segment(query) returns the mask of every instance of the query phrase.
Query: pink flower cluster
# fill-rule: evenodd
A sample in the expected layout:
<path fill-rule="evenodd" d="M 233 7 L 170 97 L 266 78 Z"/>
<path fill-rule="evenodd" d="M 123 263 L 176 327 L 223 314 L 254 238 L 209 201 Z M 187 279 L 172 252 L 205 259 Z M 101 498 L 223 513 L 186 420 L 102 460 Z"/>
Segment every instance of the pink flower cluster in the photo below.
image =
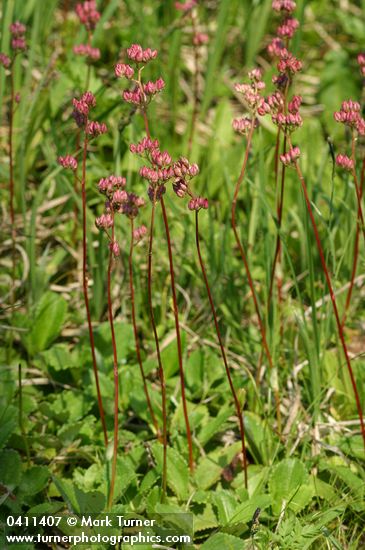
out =
<path fill-rule="evenodd" d="M 175 2 L 175 8 L 180 11 L 186 12 L 189 11 L 194 8 L 197 4 L 197 0 L 188 0 L 184 3 L 179 2 Z"/>
<path fill-rule="evenodd" d="M 198 211 L 201 209 L 208 209 L 208 204 L 209 206 L 208 200 L 207 198 L 199 197 L 194 197 L 189 201 L 188 206 L 189 210 L 194 211 Z"/>
<path fill-rule="evenodd" d="M 107 127 L 105 123 L 100 123 L 96 121 L 88 121 L 85 130 L 86 134 L 87 134 L 93 137 L 96 137 L 103 134 L 107 132 Z"/>
<path fill-rule="evenodd" d="M 208 43 L 209 41 L 209 36 L 205 33 L 198 32 L 194 34 L 193 39 L 193 44 L 196 46 L 200 46 Z"/>
<path fill-rule="evenodd" d="M 78 163 L 76 158 L 70 155 L 66 155 L 65 157 L 59 156 L 58 159 L 58 164 L 60 164 L 63 168 L 70 169 L 74 171 L 77 170 Z"/>
<path fill-rule="evenodd" d="M 283 129 L 285 133 L 289 133 L 294 131 L 303 125 L 303 121 L 299 113 L 290 113 L 286 115 L 283 113 L 277 113 L 272 115 L 272 120 L 275 125 L 279 126 Z"/>
<path fill-rule="evenodd" d="M 88 117 L 90 109 L 96 106 L 96 99 L 92 92 L 88 91 L 82 95 L 80 99 L 74 98 L 72 102 L 74 107 L 72 115 L 78 126 L 85 129 L 85 133 L 93 137 L 103 134 L 107 132 L 107 127 L 105 123 L 100 123 L 96 121 L 90 121 Z"/>
<path fill-rule="evenodd" d="M 339 154 L 336 158 L 336 164 L 341 168 L 347 171 L 351 172 L 354 168 L 354 163 L 352 159 L 345 155 Z"/>
<path fill-rule="evenodd" d="M 132 44 L 127 50 L 127 55 L 129 59 L 137 63 L 146 63 L 156 58 L 158 53 L 157 50 L 153 50 L 150 48 L 143 50 L 142 46 L 138 44 Z"/>
<path fill-rule="evenodd" d="M 1 64 L 4 68 L 8 68 L 9 67 L 11 63 L 11 59 L 5 54 L 0 52 L 0 66 Z"/>
<path fill-rule="evenodd" d="M 9 28 L 11 35 L 12 35 L 11 46 L 14 51 L 22 51 L 26 49 L 26 43 L 24 35 L 26 31 L 26 26 L 20 22 L 16 22 L 11 24 Z"/>
<path fill-rule="evenodd" d="M 279 73 L 285 73 L 294 74 L 302 70 L 302 62 L 298 59 L 286 49 L 282 49 L 279 55 L 280 59 L 277 66 Z"/>
<path fill-rule="evenodd" d="M 264 100 L 261 95 L 261 91 L 265 88 L 265 83 L 261 80 L 262 76 L 262 73 L 260 69 L 257 68 L 252 70 L 248 73 L 249 78 L 252 82 L 249 84 L 235 84 L 235 91 L 243 95 L 243 98 L 250 110 L 254 117 Z"/>
<path fill-rule="evenodd" d="M 279 57 L 282 51 L 286 49 L 284 44 L 282 40 L 280 38 L 276 37 L 272 39 L 272 40 L 268 46 L 267 49 L 268 52 L 271 57 Z"/>
<path fill-rule="evenodd" d="M 126 179 L 121 176 L 110 175 L 106 178 L 101 178 L 97 185 L 99 192 L 105 195 L 110 198 L 113 194 L 115 192 L 125 188 L 126 184 Z"/>
<path fill-rule="evenodd" d="M 365 76 L 365 53 L 360 53 L 357 58 L 358 63 L 360 67 L 361 74 L 364 76 Z"/>
<path fill-rule="evenodd" d="M 272 5 L 272 9 L 275 11 L 279 12 L 284 11 L 288 13 L 292 13 L 296 8 L 296 2 L 292 0 L 273 0 Z"/>
<path fill-rule="evenodd" d="M 75 45 L 73 49 L 74 53 L 77 55 L 84 56 L 89 58 L 94 61 L 100 59 L 101 54 L 99 49 L 91 47 L 89 44 L 81 44 L 79 45 Z"/>
<path fill-rule="evenodd" d="M 148 137 L 144 137 L 138 144 L 131 144 L 130 147 L 130 151 L 134 154 L 142 155 L 151 151 L 154 149 L 159 148 L 159 143 L 157 139 L 156 140 L 152 140 Z"/>
<path fill-rule="evenodd" d="M 280 159 L 281 161 L 285 166 L 289 166 L 294 164 L 297 159 L 299 159 L 301 153 L 299 147 L 292 147 L 287 153 L 283 154 L 280 155 Z"/>
<path fill-rule="evenodd" d="M 283 21 L 283 23 L 277 28 L 277 33 L 280 38 L 287 38 L 291 39 L 294 35 L 299 26 L 299 21 L 296 19 L 292 18 L 288 18 Z"/>
<path fill-rule="evenodd" d="M 361 108 L 359 103 L 351 100 L 342 102 L 341 110 L 334 113 L 334 118 L 337 122 L 342 123 L 349 127 L 353 130 L 357 130 L 360 135 L 365 135 L 365 121 L 362 117 L 360 111 Z"/>
<path fill-rule="evenodd" d="M 127 78 L 128 79 L 132 79 L 134 74 L 134 70 L 130 65 L 122 63 L 118 63 L 115 67 L 115 74 L 118 78 L 123 77 Z"/>
<path fill-rule="evenodd" d="M 87 30 L 93 30 L 100 18 L 100 14 L 97 10 L 96 1 L 94 0 L 89 0 L 76 5 L 76 9 L 75 10 L 81 24 L 85 26 Z"/>
<path fill-rule="evenodd" d="M 103 229 L 108 229 L 112 227 L 113 227 L 114 223 L 113 217 L 111 213 L 107 212 L 96 218 L 95 223 L 98 228 Z"/>
<path fill-rule="evenodd" d="M 141 225 L 141 226 L 134 229 L 133 232 L 133 239 L 138 242 L 139 241 L 147 234 L 147 229 L 145 225 Z"/>
<path fill-rule="evenodd" d="M 189 187 L 189 181 L 199 173 L 199 166 L 195 163 L 191 164 L 185 157 L 180 157 L 179 160 L 174 163 L 172 168 L 175 178 L 173 184 L 173 190 L 179 198 L 184 198 L 186 194 L 191 194 Z"/>
<path fill-rule="evenodd" d="M 233 130 L 242 135 L 247 136 L 252 126 L 252 121 L 250 118 L 246 117 L 241 117 L 243 118 L 237 118 L 232 121 Z M 261 106 L 259 109 L 258 107 L 258 112 L 260 112 Z"/>

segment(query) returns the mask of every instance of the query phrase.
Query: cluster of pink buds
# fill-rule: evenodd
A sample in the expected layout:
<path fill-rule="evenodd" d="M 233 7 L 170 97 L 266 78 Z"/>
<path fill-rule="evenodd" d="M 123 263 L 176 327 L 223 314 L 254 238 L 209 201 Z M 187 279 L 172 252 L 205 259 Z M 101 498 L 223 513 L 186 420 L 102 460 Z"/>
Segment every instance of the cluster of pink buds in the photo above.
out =
<path fill-rule="evenodd" d="M 99 59 L 100 59 L 101 54 L 99 49 L 98 48 L 94 48 L 88 44 L 82 44 L 74 46 L 73 50 L 76 55 L 84 56 L 90 58 L 90 59 L 95 61 Z"/>
<path fill-rule="evenodd" d="M 277 33 L 280 38 L 284 38 L 291 39 L 294 35 L 299 26 L 299 21 L 296 19 L 292 18 L 288 18 L 284 20 L 284 22 L 277 28 Z"/>
<path fill-rule="evenodd" d="M 4 68 L 8 68 L 9 67 L 11 63 L 11 59 L 5 54 L 0 52 L 0 66 L 1 64 Z"/>
<path fill-rule="evenodd" d="M 172 168 L 175 178 L 173 184 L 173 190 L 179 198 L 183 198 L 187 193 L 191 195 L 189 188 L 189 181 L 199 173 L 199 168 L 197 164 L 190 164 L 188 160 L 184 157 L 180 157 L 179 160 L 174 163 Z"/>
<path fill-rule="evenodd" d="M 133 232 L 133 239 L 137 242 L 139 242 L 147 233 L 147 229 L 145 225 L 141 225 L 141 226 L 134 229 Z"/>
<path fill-rule="evenodd" d="M 20 22 L 16 22 L 11 24 L 9 28 L 10 32 L 12 36 L 11 45 L 12 49 L 16 52 L 18 51 L 22 51 L 26 49 L 26 43 L 25 38 L 26 26 Z"/>
<path fill-rule="evenodd" d="M 302 62 L 295 57 L 295 56 L 285 49 L 280 51 L 280 60 L 277 67 L 279 72 L 281 73 L 294 74 L 302 70 Z"/>
<path fill-rule="evenodd" d="M 261 95 L 261 91 L 265 88 L 265 84 L 262 80 L 262 73 L 260 69 L 256 68 L 247 73 L 251 82 L 250 84 L 235 84 L 235 88 L 236 92 L 242 94 L 244 100 L 251 112 L 254 117 L 261 106 L 264 100 Z"/>
<path fill-rule="evenodd" d="M 120 190 L 125 188 L 126 184 L 126 179 L 121 176 L 110 175 L 106 178 L 101 178 L 97 185 L 99 192 L 105 195 L 110 199 L 113 193 Z"/>
<path fill-rule="evenodd" d="M 339 154 L 336 158 L 336 165 L 343 169 L 350 172 L 353 171 L 354 167 L 354 163 L 352 159 L 345 155 Z"/>
<path fill-rule="evenodd" d="M 250 118 L 246 117 L 241 117 L 243 118 L 237 118 L 232 121 L 232 126 L 235 132 L 236 132 L 242 135 L 247 136 L 252 126 L 252 121 Z M 260 108 L 259 107 L 258 112 L 260 112 Z"/>
<path fill-rule="evenodd" d="M 199 197 L 194 197 L 189 201 L 188 206 L 189 210 L 194 211 L 198 211 L 201 209 L 208 209 L 208 200 L 207 198 Z"/>
<path fill-rule="evenodd" d="M 157 57 L 157 50 L 152 50 L 151 48 L 143 49 L 141 45 L 137 44 L 132 44 L 127 50 L 127 55 L 129 60 L 137 64 L 138 77 L 138 81 L 134 78 L 135 70 L 130 64 L 122 63 L 117 63 L 114 69 L 117 78 L 124 77 L 129 80 L 133 80 L 136 84 L 132 89 L 124 90 L 122 94 L 123 99 L 128 103 L 144 107 L 151 101 L 152 97 L 163 90 L 165 86 L 165 82 L 162 78 L 158 78 L 155 82 L 149 81 L 144 84 L 141 80 L 141 71 L 138 67 L 139 64 L 145 64 Z"/>
<path fill-rule="evenodd" d="M 365 53 L 360 53 L 357 58 L 358 63 L 360 67 L 361 74 L 364 76 L 365 76 Z"/>
<path fill-rule="evenodd" d="M 130 60 L 135 62 L 144 64 L 156 58 L 158 53 L 157 50 L 152 50 L 151 48 L 143 49 L 141 45 L 137 44 L 132 44 L 127 50 L 127 55 Z"/>
<path fill-rule="evenodd" d="M 272 115 L 272 120 L 275 125 L 279 126 L 283 129 L 285 133 L 290 133 L 302 126 L 303 122 L 301 115 L 298 113 L 290 113 L 286 115 L 283 113 L 277 113 Z"/>
<path fill-rule="evenodd" d="M 365 135 L 365 121 L 362 117 L 360 111 L 361 108 L 359 103 L 351 100 L 342 102 L 340 111 L 334 113 L 334 119 L 338 122 L 343 124 L 349 127 L 353 130 L 357 130 L 360 135 Z"/>
<path fill-rule="evenodd" d="M 139 209 L 145 205 L 144 198 L 140 197 L 133 193 L 126 193 L 126 197 L 124 201 L 120 202 L 118 207 L 118 203 L 115 199 L 115 195 L 113 198 L 113 206 L 115 210 L 119 213 L 123 214 L 130 219 L 134 219 L 138 215 Z"/>
<path fill-rule="evenodd" d="M 100 123 L 96 121 L 88 121 L 85 130 L 86 134 L 87 134 L 93 137 L 96 137 L 107 132 L 107 127 L 105 123 Z"/>
<path fill-rule="evenodd" d="M 107 127 L 105 123 L 100 123 L 96 121 L 90 121 L 88 117 L 90 109 L 96 106 L 96 99 L 92 92 L 88 91 L 82 95 L 80 99 L 74 98 L 72 102 L 74 109 L 72 115 L 76 123 L 80 128 L 84 128 L 86 134 L 95 137 L 99 135 L 103 134 L 107 132 Z"/>
<path fill-rule="evenodd" d="M 208 34 L 199 32 L 198 32 L 194 34 L 193 39 L 193 44 L 196 46 L 201 46 L 208 43 L 209 42 L 209 38 Z"/>
<path fill-rule="evenodd" d="M 130 151 L 134 154 L 142 155 L 146 153 L 152 152 L 152 150 L 159 148 L 159 144 L 158 140 L 153 140 L 147 137 L 145 137 L 137 144 L 131 144 L 130 147 Z"/>
<path fill-rule="evenodd" d="M 300 151 L 299 147 L 294 147 L 284 154 L 280 155 L 280 159 L 282 163 L 286 166 L 289 166 L 295 164 L 296 160 L 298 160 L 300 156 Z"/>
<path fill-rule="evenodd" d="M 184 3 L 179 2 L 175 2 L 175 8 L 180 11 L 186 12 L 189 11 L 194 8 L 197 4 L 197 0 L 188 0 Z"/>
<path fill-rule="evenodd" d="M 119 77 L 124 77 L 128 79 L 132 79 L 134 75 L 134 70 L 130 65 L 123 63 L 118 63 L 115 67 L 115 73 L 116 77 L 121 78 Z"/>
<path fill-rule="evenodd" d="M 77 169 L 78 163 L 75 157 L 74 157 L 70 155 L 66 155 L 65 157 L 59 156 L 58 159 L 58 164 L 60 164 L 63 168 L 70 169 L 74 171 L 78 170 Z"/>
<path fill-rule="evenodd" d="M 275 11 L 280 12 L 284 11 L 288 14 L 293 12 L 296 8 L 296 2 L 292 0 L 273 0 L 272 5 L 272 9 Z"/>
<path fill-rule="evenodd" d="M 267 45 L 267 50 L 271 58 L 272 57 L 280 57 L 281 52 L 286 49 L 285 46 L 283 42 L 280 38 L 276 37 L 275 38 L 274 37 L 268 46 Z"/>
<path fill-rule="evenodd" d="M 89 0 L 76 5 L 76 9 L 75 10 L 81 24 L 83 24 L 88 31 L 95 29 L 95 27 L 100 18 L 100 14 L 97 10 L 96 1 L 94 0 Z"/>
<path fill-rule="evenodd" d="M 96 218 L 95 223 L 98 228 L 103 229 L 108 229 L 112 227 L 113 227 L 114 223 L 113 217 L 111 213 L 107 212 Z"/>

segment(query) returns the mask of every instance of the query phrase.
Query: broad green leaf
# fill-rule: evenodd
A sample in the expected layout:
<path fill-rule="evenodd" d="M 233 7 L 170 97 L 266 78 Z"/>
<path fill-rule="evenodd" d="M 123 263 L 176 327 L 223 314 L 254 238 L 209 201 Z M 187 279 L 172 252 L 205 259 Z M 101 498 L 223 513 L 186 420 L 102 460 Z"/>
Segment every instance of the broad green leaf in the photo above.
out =
<path fill-rule="evenodd" d="M 271 495 L 262 494 L 253 497 L 247 501 L 237 506 L 234 512 L 230 517 L 229 524 L 233 525 L 239 523 L 247 523 L 251 522 L 255 511 L 259 508 L 263 510 L 269 507 L 272 503 L 272 499 Z"/>
<path fill-rule="evenodd" d="M 220 479 L 222 471 L 222 467 L 214 460 L 207 455 L 200 460 L 195 472 L 195 477 L 196 483 L 199 488 L 204 490 L 209 488 L 213 485 Z"/>
<path fill-rule="evenodd" d="M 47 467 L 41 466 L 33 466 L 24 472 L 19 486 L 19 490 L 23 493 L 27 495 L 34 495 L 44 489 L 48 482 L 50 478 L 50 473 Z"/>
<path fill-rule="evenodd" d="M 15 451 L 11 449 L 6 449 L 8 450 L 3 450 L 0 454 L 0 483 L 6 487 L 9 491 L 13 491 L 19 484 L 22 476 L 21 459 L 20 455 Z"/>
<path fill-rule="evenodd" d="M 211 537 L 201 546 L 201 550 L 241 550 L 244 548 L 243 544 L 243 540 L 237 537 L 230 535 L 226 533 L 216 533 Z"/>
<path fill-rule="evenodd" d="M 221 490 L 213 493 L 212 496 L 212 503 L 216 506 L 218 514 L 218 518 L 221 525 L 225 526 L 229 521 L 238 505 L 237 501 L 232 492 L 225 490 Z"/>
<path fill-rule="evenodd" d="M 29 327 L 29 331 L 25 333 L 21 333 L 23 342 L 29 354 L 33 355 L 48 348 L 51 343 L 60 334 L 67 312 L 67 302 L 61 295 L 51 292 L 46 292 L 41 298 L 37 306 L 34 314 L 34 318 Z"/>
<path fill-rule="evenodd" d="M 10 405 L 4 411 L 0 418 L 0 450 L 4 446 L 9 438 L 13 432 L 18 423 L 18 412 L 17 408 Z"/>
<path fill-rule="evenodd" d="M 283 460 L 273 468 L 269 481 L 269 488 L 273 501 L 273 510 L 275 514 L 280 514 L 283 504 L 287 507 L 297 512 L 301 510 L 305 505 L 309 503 L 313 495 L 313 487 L 308 482 L 308 474 L 304 465 L 299 459 L 293 458 Z"/>
<path fill-rule="evenodd" d="M 168 446 L 167 453 L 167 484 L 179 499 L 187 499 L 189 492 L 189 483 L 188 465 L 178 452 L 174 449 Z M 151 447 L 154 455 L 159 473 L 162 473 L 163 457 L 163 448 L 161 444 L 156 441 Z"/>

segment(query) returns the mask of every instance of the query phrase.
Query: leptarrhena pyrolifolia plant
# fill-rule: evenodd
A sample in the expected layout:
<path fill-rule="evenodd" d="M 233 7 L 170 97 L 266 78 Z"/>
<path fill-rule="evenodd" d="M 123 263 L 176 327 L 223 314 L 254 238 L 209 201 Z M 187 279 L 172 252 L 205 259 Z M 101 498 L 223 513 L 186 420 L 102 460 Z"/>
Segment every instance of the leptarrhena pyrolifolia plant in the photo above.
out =
<path fill-rule="evenodd" d="M 107 131 L 106 123 L 90 120 L 90 112 L 96 105 L 96 100 L 94 95 L 89 90 L 81 95 L 80 99 L 74 98 L 72 102 L 73 106 L 72 116 L 76 123 L 77 127 L 81 132 L 83 137 L 82 152 L 81 188 L 82 202 L 82 280 L 83 294 L 86 312 L 94 375 L 95 379 L 99 411 L 103 429 L 105 445 L 108 443 L 108 439 L 104 412 L 101 395 L 95 349 L 94 335 L 93 330 L 89 303 L 88 284 L 87 253 L 87 230 L 86 207 L 86 176 L 88 145 L 90 141 Z M 76 173 L 78 162 L 74 156 L 70 155 L 58 157 L 59 164 L 65 168 L 73 170 Z"/>

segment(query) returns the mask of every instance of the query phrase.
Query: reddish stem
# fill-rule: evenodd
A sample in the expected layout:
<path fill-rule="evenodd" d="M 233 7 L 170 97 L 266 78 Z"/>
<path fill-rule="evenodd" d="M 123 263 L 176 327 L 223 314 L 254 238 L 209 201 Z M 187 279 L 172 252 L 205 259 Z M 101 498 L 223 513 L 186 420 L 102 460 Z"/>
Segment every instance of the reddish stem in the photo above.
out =
<path fill-rule="evenodd" d="M 13 139 L 14 106 L 15 98 L 14 82 L 13 61 L 10 70 L 10 85 L 11 93 L 9 117 L 9 133 L 8 137 L 9 145 L 9 180 L 10 203 L 9 207 L 10 211 L 11 232 L 12 250 L 12 282 L 10 300 L 11 305 L 13 306 L 15 302 L 15 284 L 16 262 L 16 232 L 15 221 L 14 190 L 14 162 Z"/>
<path fill-rule="evenodd" d="M 191 473 L 194 469 L 194 464 L 192 440 L 191 432 L 187 407 L 185 388 L 184 372 L 183 368 L 182 349 L 179 319 L 176 292 L 173 259 L 171 241 L 167 215 L 163 197 L 161 197 L 161 204 L 166 237 L 168 250 L 170 275 L 171 279 L 171 287 L 173 303 L 173 308 L 175 323 L 176 336 L 177 340 L 178 360 L 180 377 L 181 391 L 183 410 L 186 427 L 189 456 L 189 466 Z"/>
<path fill-rule="evenodd" d="M 344 311 L 342 319 L 342 328 L 344 328 L 345 323 L 347 315 L 348 309 L 350 305 L 352 295 L 355 279 L 357 267 L 359 252 L 360 228 L 359 222 L 357 224 L 354 245 L 353 263 L 349 289 L 348 290 Z M 360 181 L 360 200 L 362 199 L 364 186 L 365 172 L 365 157 L 364 157 L 362 165 Z"/>
<path fill-rule="evenodd" d="M 307 209 L 313 229 L 323 271 L 324 272 L 334 312 L 338 330 L 339 337 L 342 345 L 351 382 L 355 399 L 360 422 L 361 430 L 364 446 L 365 448 L 365 428 L 362 411 L 360 400 L 347 347 L 344 336 L 344 332 L 339 315 L 335 296 L 323 251 L 317 227 L 308 194 L 306 184 L 299 165 L 297 161 L 294 161 L 294 165 L 302 187 Z M 292 148 L 290 137 L 288 137 L 289 145 Z"/>
<path fill-rule="evenodd" d="M 190 129 L 190 133 L 188 143 L 188 157 L 191 153 L 195 130 L 198 114 L 198 88 L 199 66 L 199 46 L 193 43 L 194 57 L 194 69 L 195 69 L 193 77 L 193 91 L 194 99 L 192 116 Z M 192 9 L 191 16 L 193 35 L 193 40 L 197 32 L 195 16 Z"/>
<path fill-rule="evenodd" d="M 273 283 L 274 281 L 277 263 L 280 257 L 281 253 L 281 242 L 280 231 L 282 223 L 282 217 L 284 197 L 285 183 L 285 164 L 282 168 L 281 179 L 281 183 L 279 199 L 277 205 L 277 224 L 278 226 L 277 235 L 274 258 L 271 272 L 267 308 L 268 314 L 270 308 L 272 296 L 273 288 Z M 278 146 L 276 149 L 277 157 L 275 160 L 276 188 L 277 190 L 278 176 Z M 286 149 L 286 136 L 284 136 L 283 152 L 285 155 Z M 281 289 L 281 281 L 278 277 L 277 285 L 278 283 L 278 293 L 280 297 L 279 289 Z M 278 140 L 280 135 L 280 129 L 278 129 Z"/>
<path fill-rule="evenodd" d="M 242 408 L 238 399 L 237 394 L 232 379 L 229 368 L 225 350 L 219 326 L 215 307 L 204 263 L 201 254 L 199 232 L 199 216 L 198 218 L 199 211 L 196 211 L 195 215 L 196 239 L 196 244 L 199 261 L 209 301 L 213 317 L 216 332 L 226 373 L 231 391 L 234 401 L 239 424 L 240 435 L 242 446 L 242 460 L 244 475 L 245 489 L 248 485 L 247 464 L 247 460 L 245 440 L 245 433 Z"/>
<path fill-rule="evenodd" d="M 253 136 L 254 126 L 254 121 L 252 121 L 251 127 L 248 136 L 246 149 L 242 169 L 236 184 L 232 205 L 231 214 L 231 224 L 233 229 L 236 242 L 245 268 L 249 286 L 253 300 L 260 331 L 263 345 L 268 361 L 270 369 L 273 370 L 273 362 L 267 341 L 265 328 L 261 316 L 253 281 L 248 263 L 247 257 L 239 236 L 236 224 L 236 209 L 239 190 L 244 178 Z M 278 389 L 274 387 L 274 395 L 276 406 L 276 412 L 279 434 L 281 431 L 281 423 L 280 400 Z"/>
<path fill-rule="evenodd" d="M 113 258 L 112 245 L 114 242 L 114 212 L 112 212 L 113 219 L 112 234 L 109 250 L 109 257 L 107 281 L 108 313 L 112 339 L 113 359 L 114 389 L 114 431 L 113 452 L 112 471 L 109 495 L 108 498 L 108 508 L 112 508 L 116 475 L 117 456 L 118 448 L 118 413 L 119 391 L 118 363 L 113 316 L 111 290 L 111 274 Z"/>
<path fill-rule="evenodd" d="M 140 349 L 137 325 L 136 319 L 135 302 L 134 280 L 133 273 L 133 262 L 134 240 L 133 232 L 134 230 L 134 221 L 132 217 L 130 220 L 131 231 L 131 235 L 129 259 L 129 282 L 131 299 L 132 321 L 134 334 L 136 354 L 142 379 L 147 404 L 154 427 L 155 427 L 158 439 L 162 442 L 159 428 L 156 417 L 154 413 L 149 394 L 146 378 L 144 371 Z"/>
<path fill-rule="evenodd" d="M 162 408 L 162 414 L 163 424 L 162 428 L 163 450 L 162 488 L 162 500 L 164 500 L 166 494 L 167 480 L 167 416 L 166 393 L 166 387 L 163 367 L 160 350 L 159 339 L 155 319 L 152 298 L 152 265 L 153 243 L 153 238 L 155 214 L 155 209 L 156 205 L 154 201 L 152 205 L 149 236 L 148 259 L 148 301 L 151 323 L 154 335 L 158 366 L 158 374 L 161 386 Z"/>
<path fill-rule="evenodd" d="M 83 256 L 82 260 L 83 268 L 83 293 L 86 311 L 90 344 L 92 357 L 93 368 L 96 385 L 97 396 L 99 411 L 103 430 L 105 446 L 108 444 L 108 439 L 104 413 L 99 382 L 97 363 L 96 358 L 94 336 L 92 327 L 88 293 L 87 260 L 87 244 L 86 221 L 86 162 L 88 142 L 87 136 L 85 135 L 84 140 L 82 166 L 82 178 L 81 182 L 82 204 L 82 214 L 83 218 L 82 223 L 83 234 L 82 241 L 82 250 Z"/>
<path fill-rule="evenodd" d="M 162 425 L 163 453 L 162 484 L 162 496 L 161 501 L 165 500 L 167 485 L 167 414 L 166 391 L 166 386 L 164 373 L 160 350 L 159 339 L 154 314 L 152 298 L 152 265 L 153 243 L 153 238 L 155 214 L 156 202 L 154 197 L 152 204 L 149 238 L 148 259 L 148 300 L 151 323 L 154 335 L 158 366 L 158 372 L 161 388 L 163 427 Z M 142 109 L 142 113 L 144 121 L 146 134 L 148 138 L 151 138 L 146 110 Z"/>

